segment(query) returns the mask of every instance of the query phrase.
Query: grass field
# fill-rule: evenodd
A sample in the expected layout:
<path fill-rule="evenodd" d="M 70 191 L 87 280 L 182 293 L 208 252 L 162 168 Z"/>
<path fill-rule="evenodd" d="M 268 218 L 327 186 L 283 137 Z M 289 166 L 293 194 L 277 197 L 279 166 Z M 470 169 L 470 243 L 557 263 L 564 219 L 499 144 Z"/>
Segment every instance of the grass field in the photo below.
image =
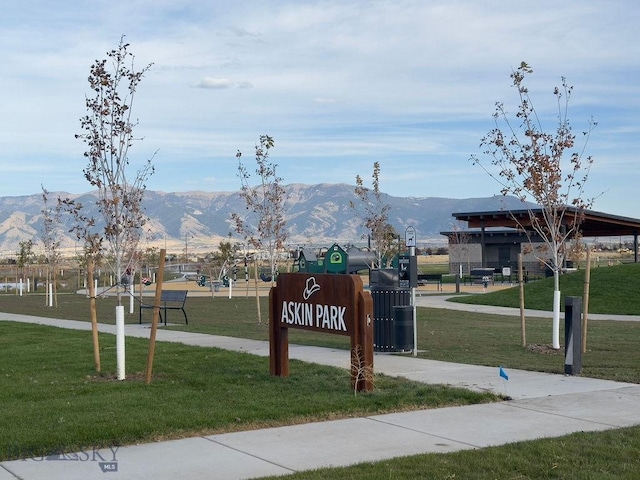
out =
<path fill-rule="evenodd" d="M 590 277 L 589 312 L 594 313 L 632 315 L 640 315 L 640 296 L 636 293 L 640 282 L 640 263 L 631 263 L 608 267 L 592 268 Z M 553 277 L 525 284 L 525 308 L 550 311 L 552 307 L 553 291 Z M 493 305 L 519 308 L 518 287 L 507 289 L 480 295 L 462 296 L 454 300 L 463 303 Z M 561 275 L 560 280 L 560 289 L 563 297 L 570 296 L 584 297 L 585 275 L 584 269 L 573 273 Z M 563 300 L 560 305 L 565 305 Z"/>
<path fill-rule="evenodd" d="M 461 363 L 495 366 L 502 365 L 514 368 L 555 373 L 564 373 L 564 352 L 542 348 L 551 343 L 551 319 L 527 319 L 527 348 L 521 348 L 520 317 L 490 315 L 426 308 L 417 308 L 419 357 Z M 176 324 L 170 327 L 187 331 L 262 340 L 268 340 L 268 301 L 266 297 L 261 298 L 262 324 L 258 324 L 255 298 L 242 296 L 231 298 L 223 297 L 188 297 L 186 309 L 189 317 L 189 325 L 182 324 L 181 312 L 171 312 L 170 317 Z M 582 360 L 582 376 L 640 383 L 640 349 L 636 348 L 640 341 L 640 325 L 636 322 L 593 321 L 589 323 L 587 351 Z M 49 316 L 88 321 L 89 315 L 89 301 L 81 295 L 60 295 L 57 308 L 44 307 L 42 296 L 30 295 L 22 297 L 9 295 L 0 297 L 1 310 L 40 316 Z M 640 269 L 634 265 L 623 265 L 618 267 L 594 269 L 592 277 L 592 296 L 606 300 L 607 295 L 598 292 L 602 289 L 610 289 L 610 283 L 622 284 L 609 277 L 617 271 L 630 280 L 617 288 L 628 299 L 626 303 L 618 302 L 622 309 L 632 310 L 640 299 L 632 293 Z M 289 342 L 345 349 L 349 348 L 348 338 L 292 329 Z M 552 284 L 548 279 L 526 285 L 528 299 L 535 297 L 531 292 L 537 292 L 540 304 L 552 298 Z M 108 297 L 98 300 L 98 314 L 101 322 L 114 323 L 115 298 Z M 507 299 L 502 303 L 511 302 L 519 296 L 516 288 L 488 294 L 458 297 L 467 300 Z M 126 321 L 138 323 L 137 308 L 134 314 L 126 314 Z M 579 273 L 565 276 L 564 280 L 579 279 Z M 150 315 L 147 310 L 145 319 L 150 320 Z M 600 279 L 600 272 L 606 276 Z"/>
<path fill-rule="evenodd" d="M 270 376 L 268 358 L 210 348 L 191 347 L 179 344 L 159 343 L 156 349 L 153 381 L 149 386 L 144 382 L 148 345 L 148 340 L 127 338 L 127 365 L 130 373 L 126 381 L 115 381 L 114 337 L 106 334 L 101 335 L 103 374 L 94 373 L 91 333 L 30 324 L 0 321 L 0 460 L 45 455 L 59 450 L 74 451 L 85 447 L 126 445 L 139 442 L 359 416 L 388 412 L 496 401 L 496 396 L 440 386 L 425 385 L 401 379 L 376 375 L 374 392 L 354 394 L 351 388 L 349 371 L 291 360 L 291 375 L 286 378 Z"/>

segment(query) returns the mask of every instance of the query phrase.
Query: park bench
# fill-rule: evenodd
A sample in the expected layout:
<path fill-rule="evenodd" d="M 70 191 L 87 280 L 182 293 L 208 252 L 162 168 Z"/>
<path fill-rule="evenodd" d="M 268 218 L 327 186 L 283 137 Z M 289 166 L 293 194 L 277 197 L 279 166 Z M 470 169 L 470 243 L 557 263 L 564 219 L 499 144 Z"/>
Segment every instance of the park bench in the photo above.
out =
<path fill-rule="evenodd" d="M 442 274 L 417 274 L 417 281 L 418 285 L 424 285 L 433 284 L 437 285 L 438 291 L 442 291 Z"/>
<path fill-rule="evenodd" d="M 184 306 L 187 298 L 188 290 L 161 290 L 160 309 L 160 320 L 163 321 L 166 327 L 167 323 L 167 314 L 168 310 L 181 310 L 184 316 L 186 325 L 188 322 L 187 315 L 184 309 Z M 147 304 L 140 302 L 139 313 L 140 324 L 142 324 L 142 309 L 154 309 L 154 304 Z M 164 321 L 162 313 L 164 310 Z"/>
<path fill-rule="evenodd" d="M 482 284 L 486 283 L 489 284 L 494 285 L 494 277 L 495 269 L 491 268 L 476 268 L 471 270 L 469 275 L 463 277 L 463 282 L 466 286 L 467 280 L 472 284 Z"/>

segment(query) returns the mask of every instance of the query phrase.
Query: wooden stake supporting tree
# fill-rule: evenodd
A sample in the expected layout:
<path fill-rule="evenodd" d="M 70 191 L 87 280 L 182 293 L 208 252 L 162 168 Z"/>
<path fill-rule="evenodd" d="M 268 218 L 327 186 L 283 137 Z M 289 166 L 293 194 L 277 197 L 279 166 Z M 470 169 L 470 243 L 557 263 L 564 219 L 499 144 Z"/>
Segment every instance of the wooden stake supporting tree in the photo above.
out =
<path fill-rule="evenodd" d="M 163 282 L 163 276 L 165 264 L 166 250 L 161 249 L 158 271 L 156 278 L 156 288 L 153 306 L 153 312 L 148 355 L 145 379 L 146 385 L 151 383 L 155 350 L 155 346 L 161 302 L 161 294 Z"/>
<path fill-rule="evenodd" d="M 520 316 L 521 324 L 521 332 L 522 346 L 526 348 L 526 330 L 525 307 L 524 291 L 523 272 L 523 257 L 522 253 L 518 253 L 518 271 L 519 293 Z"/>
<path fill-rule="evenodd" d="M 99 341 L 97 317 L 96 300 L 96 291 L 94 281 L 93 282 L 95 259 L 92 257 L 87 259 L 87 272 L 90 301 L 90 310 L 92 330 L 92 334 L 94 357 L 94 363 L 96 372 L 101 373 L 101 363 Z"/>
<path fill-rule="evenodd" d="M 582 353 L 586 353 L 587 343 L 588 314 L 589 303 L 590 283 L 590 275 L 591 265 L 590 248 L 587 248 L 586 255 L 586 263 L 583 302 L 582 329 L 582 342 L 581 349 Z"/>
<path fill-rule="evenodd" d="M 75 233 L 77 239 L 83 243 L 83 254 L 84 260 L 87 270 L 87 279 L 90 303 L 90 309 L 92 328 L 94 355 L 94 362 L 96 370 L 99 374 L 101 368 L 96 307 L 96 299 L 97 295 L 93 278 L 96 265 L 100 263 L 103 254 L 102 245 L 102 238 L 99 234 L 90 232 L 90 229 L 95 223 L 94 219 L 86 216 L 83 212 L 82 205 L 74 200 L 58 198 L 58 207 L 71 214 L 74 219 L 74 223 L 70 231 Z"/>

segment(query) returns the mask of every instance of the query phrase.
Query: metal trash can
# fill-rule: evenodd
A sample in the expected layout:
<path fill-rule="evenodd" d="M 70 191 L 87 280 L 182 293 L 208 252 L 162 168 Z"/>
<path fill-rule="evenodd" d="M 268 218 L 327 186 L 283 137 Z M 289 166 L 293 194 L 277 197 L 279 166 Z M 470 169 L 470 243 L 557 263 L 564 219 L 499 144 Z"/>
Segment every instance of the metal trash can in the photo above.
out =
<path fill-rule="evenodd" d="M 393 352 L 397 351 L 396 346 L 394 328 L 394 306 L 406 306 L 410 305 L 410 290 L 397 288 L 383 287 L 372 287 L 371 292 L 373 303 L 374 331 L 374 352 Z"/>
<path fill-rule="evenodd" d="M 400 306 L 393 306 L 394 326 L 393 324 L 394 336 L 394 344 L 396 352 L 405 352 L 412 351 L 414 346 L 413 323 L 413 306 L 398 305 Z"/>

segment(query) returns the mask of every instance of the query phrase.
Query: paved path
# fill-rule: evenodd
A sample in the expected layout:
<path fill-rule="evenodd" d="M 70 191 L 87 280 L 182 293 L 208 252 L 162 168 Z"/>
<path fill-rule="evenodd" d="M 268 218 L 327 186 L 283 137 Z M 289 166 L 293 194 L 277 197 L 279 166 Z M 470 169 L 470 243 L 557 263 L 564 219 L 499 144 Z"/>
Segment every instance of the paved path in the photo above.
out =
<path fill-rule="evenodd" d="M 441 295 L 425 294 L 416 297 L 416 305 L 419 306 L 471 312 L 478 313 L 484 313 L 502 315 L 519 316 L 521 311 L 517 308 L 503 307 L 484 305 L 467 304 L 449 301 L 454 295 Z M 632 321 L 640 321 L 640 316 L 636 315 L 596 314 L 588 313 L 588 320 L 595 320 Z M 552 318 L 552 311 L 543 311 L 539 310 L 525 309 L 525 317 L 548 318 Z"/>
<path fill-rule="evenodd" d="M 443 384 L 508 395 L 515 400 L 489 404 L 416 411 L 217 435 L 83 452 L 60 459 L 29 459 L 0 463 L 0 480 L 149 479 L 242 479 L 284 474 L 318 468 L 374 461 L 420 453 L 442 453 L 479 448 L 544 437 L 554 437 L 580 431 L 597 431 L 640 424 L 640 385 L 601 380 L 507 369 L 509 382 L 500 379 L 497 368 L 447 363 L 397 355 L 377 354 L 374 361 L 377 372 L 433 384 Z M 269 354 L 266 342 L 159 329 L 157 341 L 178 342 L 191 345 L 215 347 L 265 356 Z M 290 358 L 345 368 L 349 366 L 348 351 L 291 345 Z M 90 329 L 90 323 L 0 313 L 0 319 L 84 330 Z M 127 325 L 127 335 L 148 339 L 149 326 Z M 100 325 L 101 332 L 115 333 L 115 326 Z"/>

